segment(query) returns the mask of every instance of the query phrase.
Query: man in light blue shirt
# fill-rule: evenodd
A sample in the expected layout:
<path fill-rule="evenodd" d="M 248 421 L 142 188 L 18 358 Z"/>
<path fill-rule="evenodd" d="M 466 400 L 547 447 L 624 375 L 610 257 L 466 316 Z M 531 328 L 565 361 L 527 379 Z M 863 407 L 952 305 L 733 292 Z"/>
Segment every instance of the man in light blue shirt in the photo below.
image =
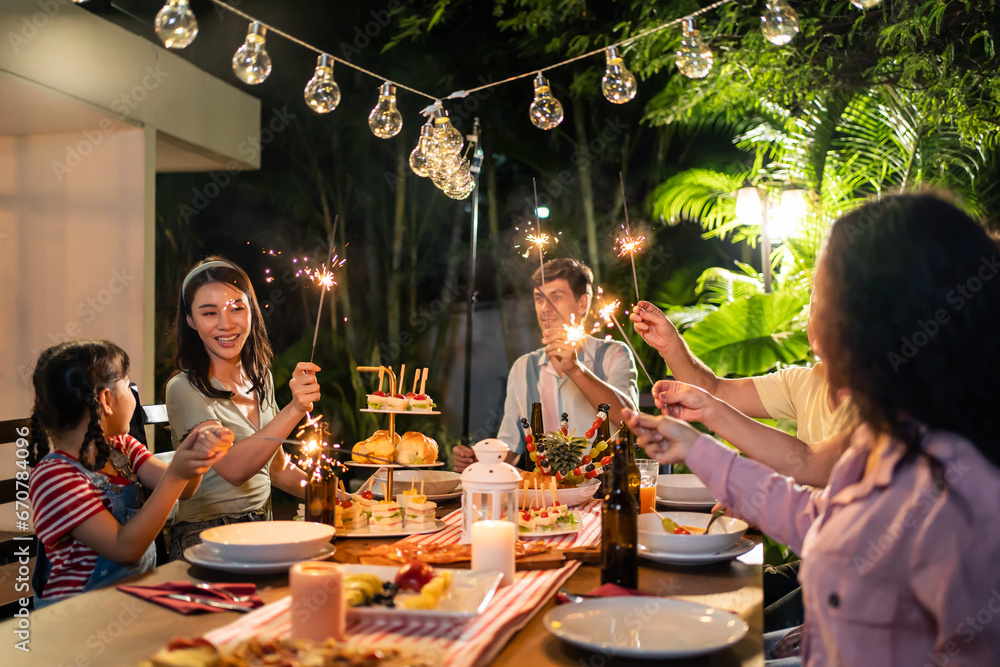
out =
<path fill-rule="evenodd" d="M 517 358 L 509 373 L 503 419 L 497 437 L 512 449 L 509 460 L 514 461 L 525 451 L 524 433 L 521 427 L 518 400 L 525 411 L 530 411 L 532 403 L 541 403 L 545 431 L 558 430 L 562 412 L 569 415 L 569 430 L 582 434 L 591 426 L 599 403 L 611 404 L 610 420 L 614 425 L 621 421 L 621 408 L 635 409 L 638 404 L 637 373 L 632 353 L 623 342 L 597 339 L 586 334 L 576 342 L 568 341 L 564 324 L 584 323 L 590 311 L 593 294 L 593 274 L 589 268 L 576 260 L 563 258 L 549 261 L 533 275 L 535 310 L 542 336 L 543 347 Z M 454 449 L 455 470 L 460 472 L 475 460 L 473 450 L 461 445 Z M 544 270 L 544 292 L 541 284 Z"/>

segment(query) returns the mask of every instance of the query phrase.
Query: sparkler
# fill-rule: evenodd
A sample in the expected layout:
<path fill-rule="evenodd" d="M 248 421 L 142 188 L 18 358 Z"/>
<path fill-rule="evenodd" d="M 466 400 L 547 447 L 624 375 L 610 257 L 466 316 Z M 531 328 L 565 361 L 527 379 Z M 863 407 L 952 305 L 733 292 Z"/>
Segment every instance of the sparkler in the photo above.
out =
<path fill-rule="evenodd" d="M 631 351 L 637 363 L 649 381 L 651 385 L 654 383 L 649 373 L 632 343 L 619 322 L 616 316 L 615 312 L 621 304 L 620 300 L 616 300 L 612 302 L 606 302 L 598 311 L 598 317 L 605 322 L 607 327 L 615 325 L 621 334 L 625 343 Z M 598 298 L 603 294 L 603 290 L 599 287 L 598 292 Z M 596 324 L 594 332 L 600 327 L 600 324 Z"/>
<path fill-rule="evenodd" d="M 575 348 L 577 343 L 583 340 L 586 335 L 584 329 L 584 325 L 582 321 L 579 324 L 575 324 L 575 315 L 571 314 L 571 319 L 570 324 L 564 324 L 563 327 L 566 333 L 566 342 L 573 346 Z"/>
<path fill-rule="evenodd" d="M 620 178 L 625 219 L 625 223 L 623 227 L 626 233 L 625 237 L 618 239 L 617 243 L 621 246 L 619 257 L 629 254 L 632 268 L 636 299 L 638 302 L 640 300 L 638 283 L 635 262 L 635 253 L 640 249 L 641 244 L 646 238 L 641 236 L 637 238 L 632 237 L 629 224 L 629 220 L 627 208 L 627 201 L 625 195 L 625 186 L 622 172 L 620 172 Z"/>
<path fill-rule="evenodd" d="M 337 284 L 332 268 L 343 266 L 347 259 L 338 261 L 338 256 L 334 254 L 334 242 L 339 216 L 334 219 L 333 230 L 330 237 L 330 243 L 327 261 L 322 264 L 318 269 L 303 268 L 299 273 L 303 273 L 321 288 L 321 292 L 313 338 L 310 359 L 310 363 L 313 362 L 320 324 L 325 293 Z"/>
<path fill-rule="evenodd" d="M 536 244 L 538 249 L 540 267 L 541 287 L 543 295 L 546 295 L 545 286 L 544 266 L 543 255 L 543 247 L 548 241 L 548 236 L 541 233 L 540 226 L 540 220 L 538 214 L 538 206 L 537 187 L 535 179 L 533 177 L 534 204 L 535 204 L 534 212 L 535 214 L 536 230 L 535 241 L 530 235 L 528 240 Z"/>

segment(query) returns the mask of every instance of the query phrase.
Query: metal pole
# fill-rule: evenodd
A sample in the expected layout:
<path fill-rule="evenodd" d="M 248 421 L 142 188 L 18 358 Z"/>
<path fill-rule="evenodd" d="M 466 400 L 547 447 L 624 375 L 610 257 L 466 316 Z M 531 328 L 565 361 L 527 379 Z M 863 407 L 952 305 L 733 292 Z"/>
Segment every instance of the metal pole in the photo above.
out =
<path fill-rule="evenodd" d="M 474 315 L 477 292 L 475 288 L 479 215 L 480 175 L 484 154 L 481 146 L 480 135 L 481 130 L 479 119 L 474 119 L 473 134 L 468 138 L 476 143 L 471 163 L 471 171 L 475 180 L 475 185 L 472 195 L 472 226 L 471 230 L 468 281 L 468 297 L 465 333 L 465 354 L 463 398 L 462 444 L 468 446 L 472 443 L 470 420 L 471 367 Z"/>

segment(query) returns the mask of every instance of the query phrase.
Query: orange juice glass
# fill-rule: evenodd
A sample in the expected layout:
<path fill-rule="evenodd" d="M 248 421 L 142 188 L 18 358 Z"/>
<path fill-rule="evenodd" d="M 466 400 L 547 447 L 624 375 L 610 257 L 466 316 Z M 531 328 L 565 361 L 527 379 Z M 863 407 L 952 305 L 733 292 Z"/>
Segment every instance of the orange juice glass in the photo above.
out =
<path fill-rule="evenodd" d="M 650 459 L 637 459 L 636 464 L 639 469 L 640 475 L 640 492 L 639 496 L 640 504 L 640 513 L 649 513 L 654 511 L 655 507 L 656 489 L 658 478 L 659 465 L 658 461 Z"/>

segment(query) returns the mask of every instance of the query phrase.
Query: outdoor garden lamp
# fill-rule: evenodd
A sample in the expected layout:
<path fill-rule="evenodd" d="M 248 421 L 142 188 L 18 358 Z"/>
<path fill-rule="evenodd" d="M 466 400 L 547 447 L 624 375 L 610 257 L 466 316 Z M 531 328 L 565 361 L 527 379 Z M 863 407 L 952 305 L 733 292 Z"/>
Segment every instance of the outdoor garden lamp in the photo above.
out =
<path fill-rule="evenodd" d="M 400 132 L 403 122 L 402 116 L 396 106 L 396 87 L 387 81 L 381 85 L 378 101 L 369 116 L 369 127 L 376 136 L 384 139 L 393 137 Z"/>

